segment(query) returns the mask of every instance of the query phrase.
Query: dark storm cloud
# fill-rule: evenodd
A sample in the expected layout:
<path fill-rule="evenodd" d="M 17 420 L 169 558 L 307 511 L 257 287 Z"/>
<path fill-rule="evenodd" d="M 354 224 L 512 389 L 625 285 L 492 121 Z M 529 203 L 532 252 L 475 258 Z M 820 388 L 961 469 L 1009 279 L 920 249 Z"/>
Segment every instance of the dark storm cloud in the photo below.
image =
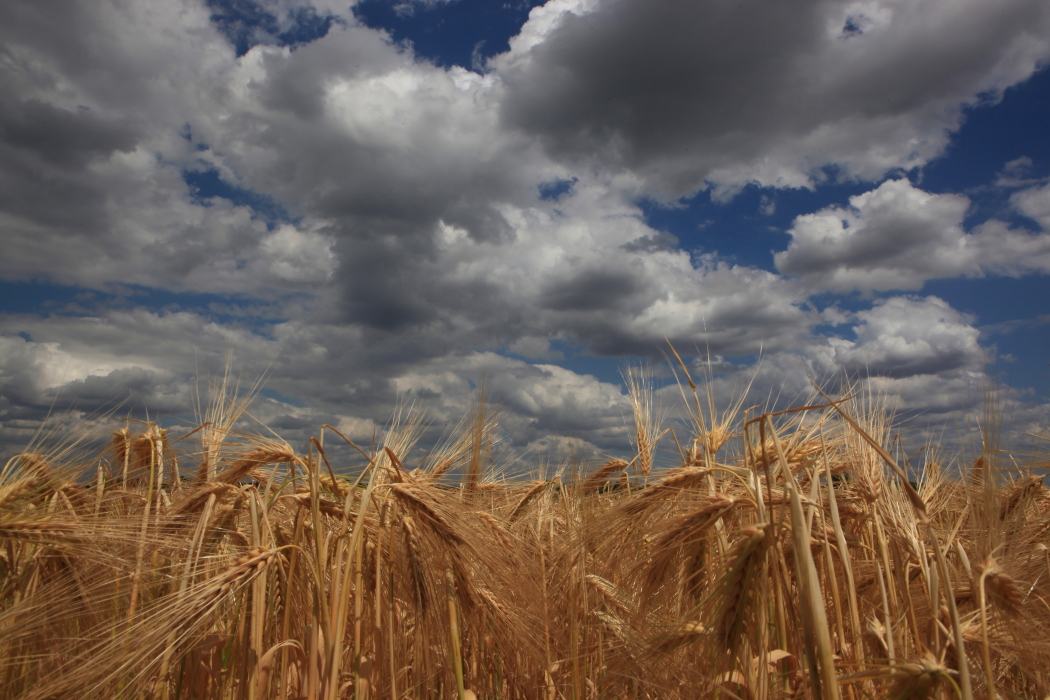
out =
<path fill-rule="evenodd" d="M 645 285 L 633 276 L 614 270 L 589 270 L 569 279 L 553 281 L 541 294 L 543 308 L 558 311 L 595 311 L 619 309 L 633 301 L 638 305 L 640 295 L 645 289 Z M 639 305 L 644 307 L 645 301 Z"/>
<path fill-rule="evenodd" d="M 233 55 L 210 25 L 203 5 L 170 3 L 49 3 L 12 2 L 0 4 L 0 214 L 6 246 L 0 273 L 18 279 L 42 279 L 97 288 L 123 282 L 165 287 L 197 284 L 192 270 L 214 265 L 231 270 L 252 268 L 250 247 L 259 240 L 249 216 L 231 207 L 193 208 L 178 162 L 193 146 L 180 136 L 188 112 L 207 109 L 220 78 L 219 64 Z M 193 94 L 193 107 L 183 100 Z"/>
<path fill-rule="evenodd" d="M 982 0 L 957 4 L 845 3 L 816 0 L 789 3 L 708 1 L 683 3 L 669 0 L 610 0 L 578 13 L 564 12 L 542 41 L 500 59 L 499 68 L 509 90 L 501 111 L 506 123 L 542 137 L 554 155 L 624 167 L 646 174 L 652 187 L 669 197 L 701 188 L 706 178 L 731 187 L 755 180 L 778 186 L 804 184 L 826 165 L 842 165 L 847 172 L 875 178 L 891 167 L 917 165 L 937 154 L 946 143 L 945 132 L 960 123 L 959 105 L 1028 77 L 1036 61 L 1046 60 L 1050 9 L 1038 0 L 991 4 Z"/>
<path fill-rule="evenodd" d="M 3 351 L 0 355 L 0 396 L 8 408 L 14 406 L 42 408 L 41 394 L 36 377 L 33 354 L 27 346 L 27 342 L 23 338 L 0 336 L 0 347 Z"/>
<path fill-rule="evenodd" d="M 137 367 L 116 369 L 103 376 L 93 375 L 69 382 L 46 392 L 46 396 L 54 400 L 56 407 L 75 406 L 78 410 L 95 413 L 122 407 L 136 412 L 163 413 L 187 412 L 192 408 L 187 403 L 188 395 L 181 391 L 184 382 L 182 378 L 162 377 L 158 372 Z"/>
<path fill-rule="evenodd" d="M 139 136 L 127 120 L 105 120 L 84 107 L 68 111 L 34 99 L 19 102 L 8 99 L 0 101 L 0 140 L 11 148 L 36 154 L 44 160 L 62 168 L 81 168 L 95 158 L 108 155 L 114 151 L 131 152 Z"/>
<path fill-rule="evenodd" d="M 279 433 L 293 431 L 308 431 L 312 430 L 317 426 L 311 425 L 309 421 L 290 415 L 284 414 L 272 420 L 268 421 L 268 426 Z"/>
<path fill-rule="evenodd" d="M 510 70 L 505 76 L 510 90 L 504 106 L 508 121 L 549 137 L 556 150 L 581 153 L 594 149 L 611 149 L 630 166 L 673 151 L 677 152 L 697 134 L 715 135 L 754 130 L 774 120 L 761 109 L 769 107 L 769 96 L 779 94 L 775 84 L 792 75 L 791 65 L 770 60 L 816 40 L 823 29 L 821 9 L 827 2 L 758 3 L 638 1 L 616 0 L 583 15 L 565 13 L 559 27 L 541 45 L 533 49 L 525 72 Z"/>
<path fill-rule="evenodd" d="M 106 221 L 104 202 L 106 191 L 103 184 L 84 174 L 52 166 L 22 149 L 17 149 L 8 144 L 0 144 L 0 210 L 31 224 L 56 228 L 60 231 L 72 229 L 87 233 L 98 232 Z"/>
<path fill-rule="evenodd" d="M 364 235 L 359 238 L 343 237 L 336 246 L 342 260 L 339 277 L 334 286 L 337 291 L 340 320 L 364 326 L 382 336 L 404 333 L 418 334 L 423 332 L 433 336 L 422 351 L 429 353 L 464 341 L 461 335 L 457 340 L 454 318 L 470 319 L 469 327 L 460 326 L 458 333 L 471 335 L 476 342 L 483 342 L 479 326 L 504 325 L 512 312 L 504 291 L 498 284 L 483 279 L 455 280 L 448 278 L 446 264 L 433 241 L 419 233 L 409 235 Z M 413 342 L 410 347 L 422 350 Z M 392 344 L 400 336 L 391 337 Z"/>
<path fill-rule="evenodd" d="M 42 424 L 62 425 L 92 417 L 101 417 L 119 409 L 125 414 L 139 418 L 188 409 L 190 397 L 185 378 L 137 366 L 108 369 L 104 362 L 95 364 L 84 374 L 82 359 L 61 351 L 56 344 L 41 344 L 16 336 L 0 335 L 0 454 L 5 459 L 28 444 Z M 79 372 L 86 376 L 73 378 Z"/>
<path fill-rule="evenodd" d="M 106 218 L 100 201 L 105 195 L 104 187 L 87 170 L 88 165 L 115 152 L 128 152 L 134 149 L 140 135 L 132 123 L 124 118 L 104 118 L 85 107 L 63 109 L 36 99 L 20 100 L 11 95 L 0 96 L 0 210 L 44 226 L 74 227 L 82 231 L 98 231 Z"/>

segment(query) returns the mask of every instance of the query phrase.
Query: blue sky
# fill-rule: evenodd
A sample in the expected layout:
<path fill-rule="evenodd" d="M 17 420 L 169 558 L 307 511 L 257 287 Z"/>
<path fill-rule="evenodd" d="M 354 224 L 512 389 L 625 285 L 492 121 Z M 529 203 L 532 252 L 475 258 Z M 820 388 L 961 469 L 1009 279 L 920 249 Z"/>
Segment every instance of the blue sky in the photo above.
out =
<path fill-rule="evenodd" d="M 934 432 L 976 416 L 993 376 L 1006 385 L 1010 416 L 1020 429 L 1046 430 L 1050 412 L 1050 87 L 1050 9 L 1037 0 L 910 3 L 905 0 L 668 3 L 634 0 L 360 0 L 199 0 L 69 3 L 57 13 L 20 0 L 0 8 L 0 237 L 0 447 L 6 454 L 26 444 L 43 418 L 73 430 L 107 407 L 174 419 L 193 413 L 195 376 L 215 376 L 230 357 L 245 381 L 268 377 L 256 416 L 294 442 L 327 422 L 363 438 L 388 419 L 398 401 L 419 400 L 438 427 L 459 420 L 479 379 L 486 376 L 503 411 L 506 446 L 540 452 L 572 439 L 599 454 L 626 446 L 623 364 L 653 363 L 662 377 L 666 336 L 692 361 L 711 352 L 714 390 L 723 402 L 754 376 L 755 398 L 805 396 L 810 378 L 864 377 L 874 390 L 896 398 L 911 430 Z M 657 392 L 671 414 L 677 409 L 677 388 Z"/>

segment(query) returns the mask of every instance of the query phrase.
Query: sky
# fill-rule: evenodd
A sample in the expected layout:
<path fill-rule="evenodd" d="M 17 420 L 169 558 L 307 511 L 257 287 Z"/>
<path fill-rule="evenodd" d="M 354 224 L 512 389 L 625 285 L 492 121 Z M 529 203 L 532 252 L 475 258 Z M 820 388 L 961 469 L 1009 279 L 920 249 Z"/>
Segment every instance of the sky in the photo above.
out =
<path fill-rule="evenodd" d="M 834 387 L 852 379 L 894 402 L 912 441 L 973 427 L 993 386 L 1011 426 L 1045 434 L 1050 418 L 1050 6 L 1042 0 L 802 0 L 793 3 L 647 0 L 315 0 L 14 0 L 0 5 L 0 452 L 11 455 L 30 444 L 45 418 L 52 433 L 112 430 L 125 415 L 187 426 L 208 384 L 229 364 L 245 389 L 264 377 L 252 416 L 299 447 L 326 422 L 363 441 L 388 424 L 399 405 L 415 404 L 428 413 L 432 439 L 462 418 L 482 380 L 503 416 L 500 435 L 506 454 L 614 454 L 629 448 L 625 367 L 650 367 L 662 412 L 673 420 L 682 400 L 666 359 L 670 341 L 724 406 L 750 383 L 753 402 L 771 406 L 806 400 L 812 379 Z"/>

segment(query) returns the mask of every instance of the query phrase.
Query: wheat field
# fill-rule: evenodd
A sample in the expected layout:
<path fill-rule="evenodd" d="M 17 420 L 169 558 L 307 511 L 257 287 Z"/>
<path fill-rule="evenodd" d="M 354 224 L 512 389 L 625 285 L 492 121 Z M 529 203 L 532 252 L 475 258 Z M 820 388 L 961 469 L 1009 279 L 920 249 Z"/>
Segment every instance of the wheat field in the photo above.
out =
<path fill-rule="evenodd" d="M 190 435 L 174 443 L 158 424 L 131 422 L 113 434 L 103 454 L 86 460 L 70 451 L 28 452 L 9 460 L 0 476 L 0 696 L 5 698 L 316 699 L 355 698 L 654 698 L 1046 698 L 1050 692 L 1050 499 L 1043 485 L 1046 455 L 1017 459 L 985 439 L 980 455 L 944 460 L 933 447 L 906 456 L 884 409 L 857 396 L 824 397 L 792 411 L 764 415 L 737 402 L 721 409 L 686 376 L 682 394 L 691 413 L 690 434 L 660 429 L 645 382 L 633 382 L 634 458 L 562 465 L 556 478 L 531 479 L 493 470 L 487 449 L 496 417 L 480 398 L 460 430 L 413 465 L 404 464 L 423 431 L 417 415 L 402 415 L 377 446 L 357 446 L 327 425 L 299 452 L 276 437 L 240 431 L 247 402 L 222 391 Z M 657 443 L 675 457 L 670 468 L 654 466 Z"/>

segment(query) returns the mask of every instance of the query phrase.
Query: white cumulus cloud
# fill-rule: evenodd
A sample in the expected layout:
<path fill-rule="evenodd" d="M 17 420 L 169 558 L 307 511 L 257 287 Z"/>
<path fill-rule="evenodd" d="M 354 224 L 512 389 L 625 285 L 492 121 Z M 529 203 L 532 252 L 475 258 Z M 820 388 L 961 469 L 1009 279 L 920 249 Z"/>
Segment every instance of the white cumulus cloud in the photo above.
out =
<path fill-rule="evenodd" d="M 968 233 L 962 225 L 971 201 L 965 196 L 953 194 L 932 194 L 915 187 L 906 179 L 888 180 L 874 190 L 851 197 L 849 207 L 832 206 L 812 214 L 798 216 L 788 233 L 793 237 L 787 249 L 774 255 L 779 271 L 803 278 L 813 289 L 842 292 L 854 291 L 918 290 L 929 279 L 990 274 L 1017 275 L 1050 271 L 1050 236 L 1011 229 L 1001 222 L 989 221 Z"/>

